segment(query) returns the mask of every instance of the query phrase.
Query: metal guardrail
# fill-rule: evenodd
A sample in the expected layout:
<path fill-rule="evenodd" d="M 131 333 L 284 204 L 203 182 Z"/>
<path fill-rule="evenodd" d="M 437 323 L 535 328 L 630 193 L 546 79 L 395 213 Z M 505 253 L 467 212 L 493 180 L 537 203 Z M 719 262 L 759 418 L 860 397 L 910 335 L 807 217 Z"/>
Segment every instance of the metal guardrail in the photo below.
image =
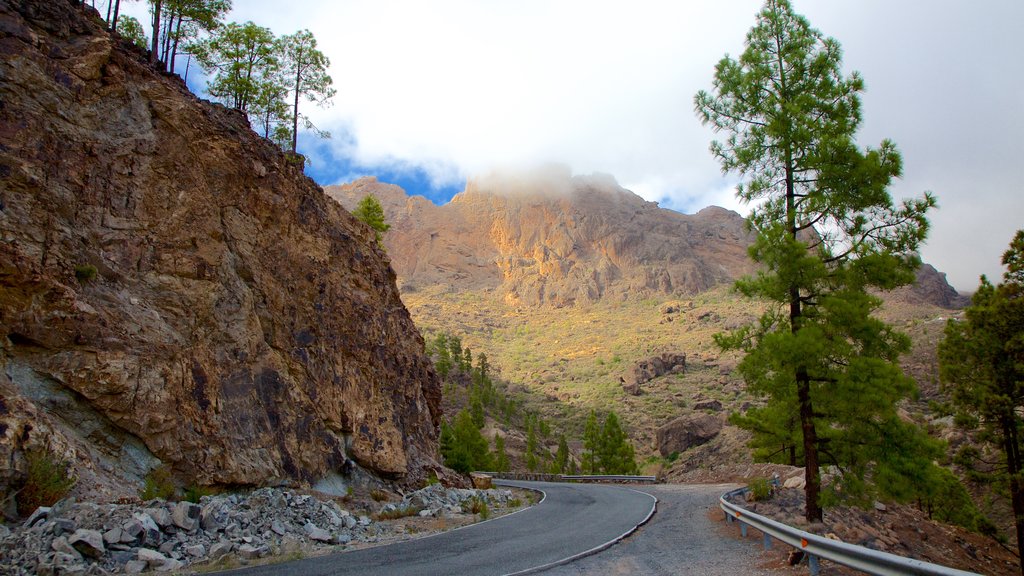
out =
<path fill-rule="evenodd" d="M 633 483 L 654 483 L 658 480 L 656 476 L 616 475 L 570 475 L 522 472 L 473 472 L 479 474 L 484 474 L 496 478 L 512 480 L 544 481 L 555 482 L 610 482 Z"/>
<path fill-rule="evenodd" d="M 745 537 L 747 524 L 764 534 L 764 544 L 766 549 L 770 548 L 772 537 L 808 554 L 811 575 L 818 576 L 818 558 L 823 558 L 873 575 L 888 576 L 918 575 L 925 576 L 978 576 L 977 573 L 964 571 L 900 556 L 826 538 L 800 530 L 748 511 L 727 499 L 746 493 L 747 487 L 728 492 L 720 497 L 720 505 L 728 521 L 740 521 L 742 533 Z"/>

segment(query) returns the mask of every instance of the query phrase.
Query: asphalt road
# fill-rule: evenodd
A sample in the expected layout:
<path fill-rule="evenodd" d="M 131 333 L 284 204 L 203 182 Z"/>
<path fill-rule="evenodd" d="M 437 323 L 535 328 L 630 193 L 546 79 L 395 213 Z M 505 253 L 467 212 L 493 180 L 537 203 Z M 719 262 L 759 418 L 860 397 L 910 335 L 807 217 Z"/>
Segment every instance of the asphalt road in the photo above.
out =
<path fill-rule="evenodd" d="M 648 518 L 653 511 L 655 500 L 651 495 L 620 486 L 610 485 L 499 481 L 504 485 L 543 490 L 547 495 L 541 503 L 517 513 L 432 536 L 405 542 L 279 564 L 261 566 L 225 572 L 220 574 L 253 576 L 274 574 L 299 576 L 387 574 L 391 576 L 466 575 L 494 576 L 518 573 L 551 564 L 592 551 L 620 537 Z"/>
<path fill-rule="evenodd" d="M 777 542 L 770 553 L 762 552 L 761 538 L 752 531 L 750 537 L 743 539 L 736 524 L 727 525 L 717 505 L 719 495 L 736 486 L 730 485 L 656 485 L 636 488 L 658 497 L 658 513 L 633 535 L 607 550 L 543 572 L 543 576 L 634 576 L 732 576 L 807 575 L 807 567 L 787 568 L 782 561 L 789 553 L 789 548 Z"/>

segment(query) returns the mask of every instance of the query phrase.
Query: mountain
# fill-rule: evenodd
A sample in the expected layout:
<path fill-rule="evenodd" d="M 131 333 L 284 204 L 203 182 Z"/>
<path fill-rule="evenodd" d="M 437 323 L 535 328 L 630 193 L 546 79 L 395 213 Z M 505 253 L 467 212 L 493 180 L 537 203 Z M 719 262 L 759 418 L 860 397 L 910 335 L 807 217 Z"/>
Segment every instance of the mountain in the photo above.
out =
<path fill-rule="evenodd" d="M 419 197 L 408 198 L 401 189 L 369 179 L 324 189 L 349 208 L 367 193 L 374 193 L 382 203 L 392 228 L 385 243 L 404 292 L 431 285 L 447 285 L 456 290 L 490 288 L 499 290 L 507 304 L 563 306 L 654 294 L 697 293 L 753 270 L 745 254 L 750 237 L 739 214 L 712 206 L 692 216 L 661 208 L 620 187 L 611 176 L 570 176 L 567 171 L 553 168 L 524 176 L 493 176 L 472 181 L 446 205 L 436 206 Z"/>
<path fill-rule="evenodd" d="M 415 483 L 435 467 L 441 390 L 420 336 L 399 297 L 394 274 L 373 235 L 302 173 L 302 159 L 286 155 L 254 134 L 242 113 L 195 98 L 178 77 L 155 71 L 131 44 L 107 33 L 95 11 L 66 0 L 0 1 L 0 338 L 0 490 L 10 495 L 24 476 L 26 453 L 45 450 L 71 462 L 81 496 L 102 499 L 135 494 L 143 477 L 159 463 L 169 466 L 179 484 L 248 486 L 313 481 L 354 461 L 371 472 Z"/>
<path fill-rule="evenodd" d="M 550 305 L 556 307 L 633 298 L 692 296 L 755 271 L 746 251 L 754 239 L 741 215 L 714 205 L 691 215 L 665 209 L 619 186 L 613 177 L 605 175 L 572 176 L 567 169 L 555 166 L 524 174 L 496 174 L 469 181 L 464 191 L 441 207 L 420 196 L 408 196 L 401 188 L 366 177 L 345 185 L 325 187 L 325 192 L 351 210 L 368 193 L 379 198 L 391 227 L 384 241 L 404 294 L 439 285 L 454 292 L 496 290 L 507 305 L 516 306 Z M 919 269 L 917 284 L 888 294 L 886 299 L 958 307 L 964 302 L 938 271 L 926 264 Z"/>

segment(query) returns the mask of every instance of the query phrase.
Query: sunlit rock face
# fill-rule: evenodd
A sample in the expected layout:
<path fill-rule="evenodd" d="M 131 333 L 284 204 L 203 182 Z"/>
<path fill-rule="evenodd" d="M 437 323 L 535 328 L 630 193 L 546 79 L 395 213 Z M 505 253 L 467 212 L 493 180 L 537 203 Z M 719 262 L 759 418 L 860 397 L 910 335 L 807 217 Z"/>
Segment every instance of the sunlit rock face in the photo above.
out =
<path fill-rule="evenodd" d="M 349 208 L 368 192 L 379 197 L 392 227 L 385 241 L 403 291 L 442 283 L 457 289 L 493 288 L 501 291 L 507 304 L 568 306 L 607 299 L 640 298 L 656 294 L 693 294 L 753 271 L 745 251 L 752 238 L 739 214 L 713 206 L 690 216 L 661 208 L 620 187 L 610 176 L 571 177 L 568 173 L 551 171 L 523 176 L 501 175 L 470 181 L 465 190 L 444 206 L 435 206 L 422 197 L 408 197 L 400 188 L 367 179 L 325 190 Z"/>

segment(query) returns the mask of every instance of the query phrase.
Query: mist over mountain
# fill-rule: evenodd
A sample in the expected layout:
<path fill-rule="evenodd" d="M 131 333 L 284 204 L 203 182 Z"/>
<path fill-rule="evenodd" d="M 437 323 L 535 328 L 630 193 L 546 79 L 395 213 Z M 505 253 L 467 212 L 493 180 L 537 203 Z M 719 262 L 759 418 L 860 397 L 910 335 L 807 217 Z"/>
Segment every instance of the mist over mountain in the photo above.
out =
<path fill-rule="evenodd" d="M 690 215 L 662 208 L 619 186 L 611 175 L 572 176 L 566 167 L 550 166 L 530 172 L 493 173 L 473 180 L 447 204 L 439 206 L 420 196 L 408 196 L 401 188 L 366 177 L 345 185 L 325 187 L 325 192 L 351 210 L 368 193 L 379 199 L 392 229 L 385 235 L 385 244 L 403 293 L 431 286 L 443 286 L 455 291 L 490 289 L 498 292 L 506 305 L 546 305 L 558 307 L 632 298 L 692 295 L 735 280 L 756 270 L 746 251 L 754 239 L 742 215 L 713 205 Z M 955 307 L 963 302 L 941 274 L 928 264 L 919 269 L 917 285 L 892 292 L 887 298 Z"/>

